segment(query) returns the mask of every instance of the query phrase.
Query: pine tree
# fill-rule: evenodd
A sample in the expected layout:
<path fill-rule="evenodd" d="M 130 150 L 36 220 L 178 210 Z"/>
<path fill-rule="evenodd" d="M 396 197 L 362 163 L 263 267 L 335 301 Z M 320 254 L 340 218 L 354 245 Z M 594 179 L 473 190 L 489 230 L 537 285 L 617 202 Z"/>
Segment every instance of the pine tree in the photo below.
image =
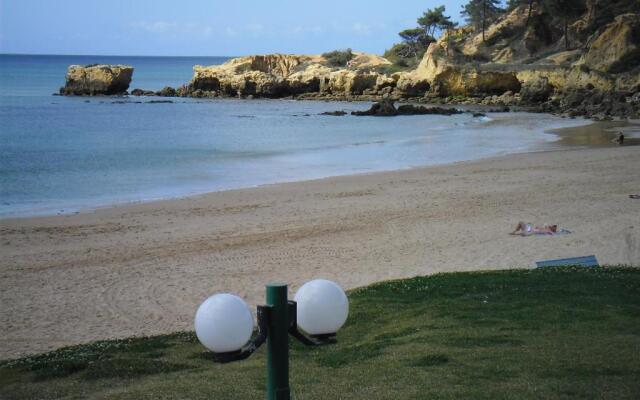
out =
<path fill-rule="evenodd" d="M 406 29 L 398 33 L 401 38 L 402 38 L 404 46 L 397 48 L 399 55 L 405 58 L 412 57 L 416 58 L 434 40 L 434 38 L 428 35 L 422 27 L 418 28 Z"/>
<path fill-rule="evenodd" d="M 473 23 L 478 31 L 479 27 L 482 31 L 482 35 L 483 43 L 485 40 L 485 34 L 487 23 L 491 23 L 503 10 L 499 6 L 501 1 L 497 0 L 472 0 L 463 7 L 461 14 L 469 23 Z"/>
<path fill-rule="evenodd" d="M 447 17 L 444 16 L 445 6 L 442 5 L 433 9 L 429 9 L 423 13 L 422 17 L 419 17 L 417 21 L 418 25 L 424 29 L 427 35 L 432 37 L 435 35 L 436 31 L 440 27 L 442 23 Z"/>
<path fill-rule="evenodd" d="M 528 2 L 528 12 L 527 19 L 525 25 L 526 26 L 528 26 L 531 18 L 532 11 L 533 5 L 537 0 L 527 0 Z"/>
<path fill-rule="evenodd" d="M 544 6 L 551 14 L 562 18 L 564 27 L 565 49 L 568 50 L 569 48 L 568 29 L 569 21 L 581 16 L 586 10 L 585 0 L 545 0 L 543 4 Z"/>

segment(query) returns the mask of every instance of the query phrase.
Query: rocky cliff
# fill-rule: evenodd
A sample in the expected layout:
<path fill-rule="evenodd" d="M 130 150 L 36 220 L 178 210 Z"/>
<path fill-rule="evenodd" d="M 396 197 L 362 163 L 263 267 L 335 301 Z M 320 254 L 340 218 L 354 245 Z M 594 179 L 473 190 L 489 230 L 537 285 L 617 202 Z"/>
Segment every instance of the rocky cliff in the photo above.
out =
<path fill-rule="evenodd" d="M 134 69 L 130 66 L 120 65 L 90 65 L 84 66 L 72 65 L 68 67 L 65 86 L 60 89 L 60 95 L 76 95 L 80 96 L 89 95 L 109 95 L 126 94 L 129 87 Z"/>
<path fill-rule="evenodd" d="M 540 8 L 534 7 L 530 15 L 527 5 L 520 6 L 500 18 L 488 28 L 483 42 L 482 35 L 467 27 L 445 33 L 437 42 L 432 42 L 416 70 L 386 73 L 389 62 L 381 57 L 359 53 L 344 67 L 331 67 L 322 56 L 287 55 L 279 54 L 236 58 L 220 66 L 195 66 L 192 81 L 177 94 L 199 97 L 214 97 L 219 96 L 372 99 L 388 96 L 395 99 L 411 99 L 419 101 L 533 106 L 543 111 L 567 112 L 602 117 L 613 115 L 626 117 L 637 116 L 640 109 L 640 13 L 603 16 L 604 9 L 611 13 L 611 3 L 606 8 L 600 0 L 589 0 L 589 8 L 585 15 L 572 24 L 569 31 L 574 43 L 572 50 L 565 50 L 563 33 Z"/>

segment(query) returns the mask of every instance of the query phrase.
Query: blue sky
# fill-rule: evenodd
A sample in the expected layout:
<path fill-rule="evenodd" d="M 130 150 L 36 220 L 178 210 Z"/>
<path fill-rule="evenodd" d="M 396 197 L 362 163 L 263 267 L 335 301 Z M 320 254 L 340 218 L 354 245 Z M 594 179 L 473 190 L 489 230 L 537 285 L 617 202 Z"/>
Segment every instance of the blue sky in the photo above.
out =
<path fill-rule="evenodd" d="M 393 43 L 398 41 L 397 32 L 415 25 L 415 19 L 426 9 L 445 4 L 448 15 L 459 21 L 459 12 L 464 0 L 437 1 L 399 0 L 325 0 L 321 1 L 305 0 L 118 0 L 103 1 L 87 0 L 0 0 L 0 53 L 53 54 L 155 55 L 198 56 L 255 54 L 276 52 L 293 53 L 319 53 L 339 48 L 351 48 L 365 52 L 381 53 Z"/>

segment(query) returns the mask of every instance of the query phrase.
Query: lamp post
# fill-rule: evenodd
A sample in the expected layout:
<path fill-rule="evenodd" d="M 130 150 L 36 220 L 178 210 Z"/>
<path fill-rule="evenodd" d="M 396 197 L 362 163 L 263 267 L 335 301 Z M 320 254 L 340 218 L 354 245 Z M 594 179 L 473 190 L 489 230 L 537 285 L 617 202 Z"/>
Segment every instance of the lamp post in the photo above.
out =
<path fill-rule="evenodd" d="M 231 294 L 216 294 L 205 300 L 197 310 L 195 318 L 195 329 L 198 338 L 203 345 L 214 352 L 214 362 L 224 363 L 248 359 L 266 340 L 267 344 L 267 400 L 290 400 L 289 376 L 288 334 L 307 345 L 316 346 L 335 343 L 336 332 L 341 328 L 348 316 L 348 300 L 343 290 L 335 282 L 319 279 L 306 283 L 296 292 L 295 301 L 288 301 L 286 284 L 271 283 L 266 286 L 266 305 L 257 305 L 257 335 L 249 341 L 253 328 L 253 323 L 250 311 L 243 299 Z"/>

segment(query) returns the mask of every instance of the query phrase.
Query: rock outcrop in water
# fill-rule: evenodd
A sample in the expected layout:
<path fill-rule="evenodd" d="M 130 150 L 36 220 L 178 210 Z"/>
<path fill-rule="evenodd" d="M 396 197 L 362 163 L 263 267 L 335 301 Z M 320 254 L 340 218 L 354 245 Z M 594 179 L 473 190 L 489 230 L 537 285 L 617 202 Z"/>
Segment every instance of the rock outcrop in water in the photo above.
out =
<path fill-rule="evenodd" d="M 187 88 L 183 86 L 175 88 L 168 86 L 164 86 L 161 90 L 157 91 L 150 90 L 146 90 L 138 88 L 133 89 L 130 93 L 133 96 L 149 96 L 172 97 L 187 97 L 188 93 Z"/>
<path fill-rule="evenodd" d="M 450 115 L 459 114 L 463 112 L 454 108 L 434 107 L 417 106 L 410 104 L 403 104 L 396 108 L 393 100 L 387 98 L 373 104 L 369 110 L 361 111 L 355 111 L 351 112 L 351 115 L 360 116 L 386 116 L 409 115 Z M 329 114 L 332 115 L 345 115 L 343 114 Z"/>
<path fill-rule="evenodd" d="M 59 89 L 61 95 L 91 96 L 100 95 L 117 95 L 126 94 L 130 84 L 134 70 L 132 66 L 118 65 L 107 65 L 97 64 L 84 66 L 72 65 L 68 67 L 65 86 Z"/>

